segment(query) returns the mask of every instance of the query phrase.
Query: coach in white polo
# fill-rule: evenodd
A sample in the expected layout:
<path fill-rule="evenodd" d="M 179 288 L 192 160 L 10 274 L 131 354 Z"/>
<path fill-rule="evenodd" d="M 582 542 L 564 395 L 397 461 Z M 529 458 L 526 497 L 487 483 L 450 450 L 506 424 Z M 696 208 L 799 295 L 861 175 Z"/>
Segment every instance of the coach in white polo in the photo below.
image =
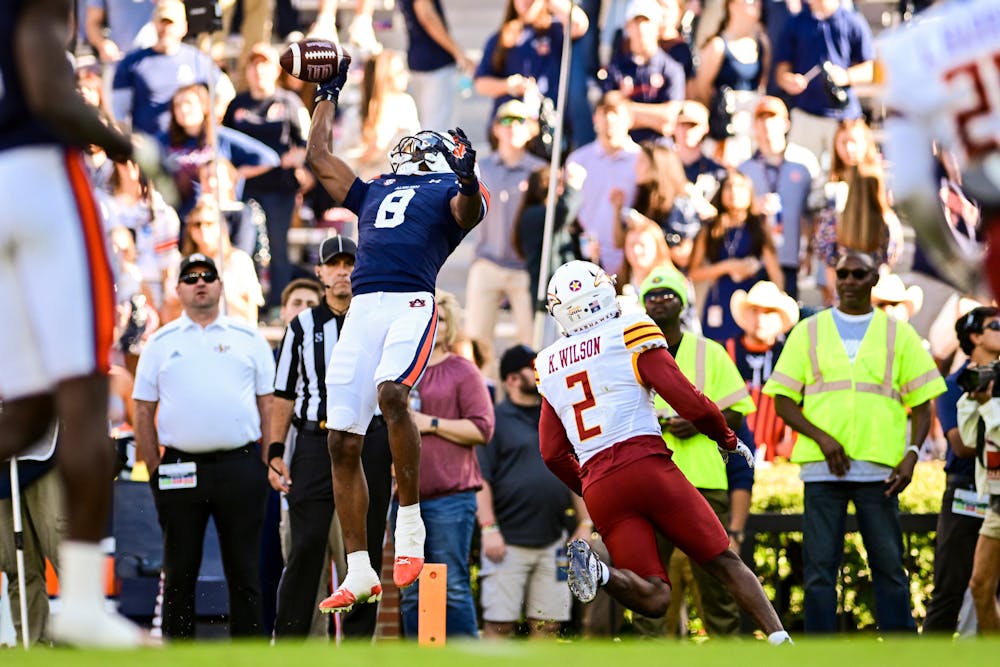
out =
<path fill-rule="evenodd" d="M 218 309 L 223 286 L 213 260 L 202 254 L 192 254 L 181 262 L 177 292 L 184 311 L 182 316 L 152 335 L 140 357 L 135 377 L 135 435 L 138 451 L 150 472 L 150 483 L 163 535 L 164 577 L 162 630 L 166 638 L 193 638 L 195 625 L 195 589 L 208 517 L 215 520 L 229 593 L 229 615 L 231 636 L 259 636 L 262 632 L 259 568 L 259 542 L 268 485 L 266 471 L 257 443 L 266 430 L 275 369 L 270 346 L 256 328 L 227 318 Z"/>

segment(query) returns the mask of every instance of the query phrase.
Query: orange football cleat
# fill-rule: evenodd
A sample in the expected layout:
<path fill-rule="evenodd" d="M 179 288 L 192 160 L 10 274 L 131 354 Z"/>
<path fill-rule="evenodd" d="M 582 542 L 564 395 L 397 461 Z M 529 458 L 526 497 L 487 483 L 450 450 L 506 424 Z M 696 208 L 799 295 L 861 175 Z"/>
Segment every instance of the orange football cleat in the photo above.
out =
<path fill-rule="evenodd" d="M 319 605 L 319 610 L 323 613 L 346 612 L 350 611 L 356 603 L 374 603 L 379 601 L 382 596 L 382 588 L 380 584 L 373 585 L 368 593 L 357 596 L 345 587 L 341 586 L 329 597 L 323 600 Z"/>
<path fill-rule="evenodd" d="M 393 570 L 393 579 L 395 584 L 400 588 L 406 588 L 413 584 L 417 579 L 421 572 L 424 562 L 424 558 L 419 558 L 403 556 L 397 556 L 394 561 Z"/>

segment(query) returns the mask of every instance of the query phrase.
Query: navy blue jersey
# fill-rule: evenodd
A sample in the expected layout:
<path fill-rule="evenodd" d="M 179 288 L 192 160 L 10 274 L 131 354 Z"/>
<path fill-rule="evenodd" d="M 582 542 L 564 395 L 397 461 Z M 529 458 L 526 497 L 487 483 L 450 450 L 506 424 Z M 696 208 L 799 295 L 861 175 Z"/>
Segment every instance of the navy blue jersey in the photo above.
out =
<path fill-rule="evenodd" d="M 449 203 L 459 190 L 458 178 L 453 174 L 430 173 L 404 176 L 388 174 L 368 182 L 356 178 L 345 199 L 344 206 L 358 215 L 358 247 L 355 266 L 351 278 L 353 295 L 382 291 L 398 293 L 419 291 L 434 292 L 439 270 L 467 233 L 453 217 Z"/>
<path fill-rule="evenodd" d="M 0 150 L 35 144 L 60 143 L 56 136 L 38 119 L 33 116 L 27 104 L 16 66 L 13 41 L 15 29 L 23 4 L 29 0 L 7 0 L 0 15 Z"/>
<path fill-rule="evenodd" d="M 404 18 L 408 39 L 407 54 L 408 66 L 411 71 L 418 72 L 430 72 L 455 63 L 454 57 L 429 35 L 417 18 L 414 9 L 414 0 L 398 0 L 396 4 Z M 447 31 L 448 25 L 440 0 L 433 0 L 433 5 Z"/>

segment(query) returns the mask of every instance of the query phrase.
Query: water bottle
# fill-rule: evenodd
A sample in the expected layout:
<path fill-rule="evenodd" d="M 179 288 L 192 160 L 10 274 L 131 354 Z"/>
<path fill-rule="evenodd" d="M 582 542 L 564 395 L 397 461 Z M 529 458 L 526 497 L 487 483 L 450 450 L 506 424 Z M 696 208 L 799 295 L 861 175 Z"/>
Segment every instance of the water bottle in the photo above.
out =
<path fill-rule="evenodd" d="M 469 74 L 462 72 L 459 77 L 458 84 L 458 88 L 461 99 L 468 99 L 472 97 L 473 93 L 473 79 Z"/>
<path fill-rule="evenodd" d="M 422 406 L 422 402 L 420 394 L 417 388 L 413 387 L 410 391 L 408 400 L 409 408 L 413 411 L 417 412 L 421 411 Z"/>

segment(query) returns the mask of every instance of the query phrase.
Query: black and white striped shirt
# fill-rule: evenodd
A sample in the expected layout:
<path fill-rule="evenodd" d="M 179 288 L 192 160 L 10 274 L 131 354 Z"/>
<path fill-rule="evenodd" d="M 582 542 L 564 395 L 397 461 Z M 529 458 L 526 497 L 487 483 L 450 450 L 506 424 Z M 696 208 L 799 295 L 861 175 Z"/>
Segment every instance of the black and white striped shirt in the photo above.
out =
<path fill-rule="evenodd" d="M 289 324 L 283 337 L 276 366 L 275 396 L 295 401 L 294 415 L 297 419 L 305 421 L 323 421 L 326 416 L 326 397 L 325 380 L 326 364 L 339 337 L 339 332 L 344 322 L 344 315 L 334 314 L 324 299 L 318 306 L 303 311 Z"/>

